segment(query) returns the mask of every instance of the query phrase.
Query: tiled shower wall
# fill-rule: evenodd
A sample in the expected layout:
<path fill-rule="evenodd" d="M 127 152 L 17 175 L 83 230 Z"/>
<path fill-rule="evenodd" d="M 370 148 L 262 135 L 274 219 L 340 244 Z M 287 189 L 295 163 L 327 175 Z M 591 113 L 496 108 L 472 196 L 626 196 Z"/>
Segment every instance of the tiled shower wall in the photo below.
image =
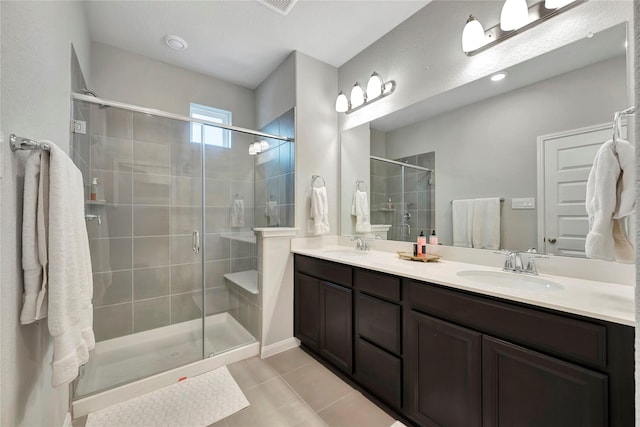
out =
<path fill-rule="evenodd" d="M 435 227 L 435 211 L 434 206 L 435 194 L 435 151 L 396 159 L 395 161 L 428 168 L 434 171 L 430 173 L 408 167 L 404 168 L 404 196 L 402 190 L 402 166 L 371 160 L 372 204 L 372 220 L 378 224 L 388 224 L 393 225 L 388 233 L 388 240 L 400 240 L 415 241 L 422 230 L 427 237 Z M 403 222 L 411 225 L 409 237 L 403 237 L 401 226 Z M 404 222 L 403 217 L 408 212 L 412 218 Z M 391 197 L 392 208 L 388 209 L 388 201 Z"/>
<path fill-rule="evenodd" d="M 271 139 L 267 139 L 270 145 L 268 150 L 256 156 L 256 180 L 255 184 L 256 200 L 255 223 L 257 227 L 294 227 L 294 190 L 295 143 Z M 287 112 L 261 129 L 263 132 L 290 138 L 295 138 L 295 119 L 294 108 Z"/>
<path fill-rule="evenodd" d="M 89 165 L 87 187 L 95 176 L 99 181 L 98 202 L 87 202 L 87 213 L 100 216 L 101 223 L 96 220 L 87 222 L 94 275 L 94 330 L 98 341 L 104 340 L 202 317 L 203 312 L 201 255 L 194 254 L 192 248 L 192 233 L 194 229 L 202 230 L 201 212 L 202 190 L 201 168 L 201 145 L 189 143 L 189 124 L 182 122 L 109 107 L 105 108 L 76 101 L 74 111 L 87 121 L 87 135 L 75 134 L 73 144 L 74 160 Z M 246 151 L 250 140 L 246 135 L 233 133 L 231 149 L 205 145 L 205 233 L 201 233 L 205 252 L 205 310 L 207 315 L 228 311 L 256 337 L 259 331 L 258 314 L 231 293 L 222 275 L 231 272 L 256 269 L 255 244 L 236 239 L 239 235 L 250 235 L 254 217 L 253 200 L 254 163 Z M 230 222 L 230 207 L 235 194 L 241 194 L 245 200 L 244 227 L 232 228 Z"/>

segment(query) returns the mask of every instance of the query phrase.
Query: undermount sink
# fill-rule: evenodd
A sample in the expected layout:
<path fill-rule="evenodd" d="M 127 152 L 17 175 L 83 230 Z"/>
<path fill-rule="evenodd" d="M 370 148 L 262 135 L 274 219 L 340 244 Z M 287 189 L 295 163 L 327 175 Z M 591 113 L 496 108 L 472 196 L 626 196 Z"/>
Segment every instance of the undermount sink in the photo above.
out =
<path fill-rule="evenodd" d="M 478 283 L 507 288 L 531 291 L 556 291 L 564 289 L 563 285 L 538 277 L 517 273 L 493 271 L 477 270 L 464 270 L 457 273 L 458 276 Z"/>
<path fill-rule="evenodd" d="M 344 248 L 346 249 L 326 249 L 321 252 L 329 256 L 344 257 L 357 257 L 366 255 L 367 251 L 352 249 Z"/>

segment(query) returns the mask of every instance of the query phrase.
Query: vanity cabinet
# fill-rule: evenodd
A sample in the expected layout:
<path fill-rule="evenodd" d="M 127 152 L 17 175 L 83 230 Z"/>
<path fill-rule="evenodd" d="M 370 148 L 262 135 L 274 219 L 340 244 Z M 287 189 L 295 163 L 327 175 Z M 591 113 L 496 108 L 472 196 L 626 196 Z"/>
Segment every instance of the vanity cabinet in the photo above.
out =
<path fill-rule="evenodd" d="M 408 424 L 449 427 L 466 426 L 537 426 L 550 427 L 593 426 L 630 427 L 634 425 L 634 328 L 627 326 L 523 304 L 300 255 L 295 255 L 295 333 L 305 347 L 315 353 L 330 366 L 338 369 L 350 380 L 389 411 L 394 412 Z"/>
<path fill-rule="evenodd" d="M 317 260 L 310 258 L 296 256 L 295 260 L 294 315 L 294 334 L 305 345 L 314 350 L 348 375 L 352 373 L 353 345 L 351 267 Z"/>
<path fill-rule="evenodd" d="M 403 369 L 402 352 L 402 331 L 401 282 L 399 278 L 392 276 L 359 269 L 354 269 L 354 288 L 356 295 L 355 308 L 356 336 L 354 378 L 367 389 L 397 410 L 402 410 L 402 373 Z"/>

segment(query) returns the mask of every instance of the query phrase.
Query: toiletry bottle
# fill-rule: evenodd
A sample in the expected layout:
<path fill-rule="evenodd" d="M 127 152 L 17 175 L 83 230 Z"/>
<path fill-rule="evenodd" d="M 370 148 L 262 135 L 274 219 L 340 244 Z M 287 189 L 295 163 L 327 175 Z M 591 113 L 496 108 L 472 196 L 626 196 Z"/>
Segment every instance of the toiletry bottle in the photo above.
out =
<path fill-rule="evenodd" d="M 387 209 L 392 210 L 393 208 L 393 204 L 390 196 L 388 199 Z"/>
<path fill-rule="evenodd" d="M 429 239 L 429 244 L 433 245 L 437 245 L 439 244 L 435 229 L 434 229 Z"/>
<path fill-rule="evenodd" d="M 418 247 L 418 256 L 423 256 L 424 254 L 422 250 L 424 245 L 426 245 L 426 238 L 423 231 L 421 231 L 420 234 L 417 239 Z"/>
<path fill-rule="evenodd" d="M 90 189 L 90 200 L 95 201 L 97 200 L 98 184 L 98 178 L 95 178 L 94 176 Z"/>

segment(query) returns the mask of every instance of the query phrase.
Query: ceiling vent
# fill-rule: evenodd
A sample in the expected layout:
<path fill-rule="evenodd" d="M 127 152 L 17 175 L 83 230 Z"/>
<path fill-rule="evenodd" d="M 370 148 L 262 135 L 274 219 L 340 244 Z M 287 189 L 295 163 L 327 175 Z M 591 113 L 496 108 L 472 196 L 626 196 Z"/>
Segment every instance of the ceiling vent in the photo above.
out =
<path fill-rule="evenodd" d="M 298 0 L 256 0 L 261 4 L 267 7 L 272 10 L 276 11 L 283 15 L 287 15 L 293 7 Z"/>

